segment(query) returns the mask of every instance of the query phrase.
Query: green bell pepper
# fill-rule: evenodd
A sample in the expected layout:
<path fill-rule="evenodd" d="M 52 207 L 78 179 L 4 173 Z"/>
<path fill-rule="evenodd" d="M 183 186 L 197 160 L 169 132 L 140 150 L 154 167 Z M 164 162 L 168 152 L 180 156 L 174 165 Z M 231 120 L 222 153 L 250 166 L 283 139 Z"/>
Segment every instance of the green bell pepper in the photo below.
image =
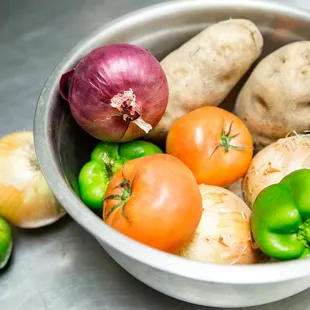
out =
<path fill-rule="evenodd" d="M 104 195 L 110 180 L 113 175 L 129 160 L 157 153 L 163 153 L 159 147 L 152 143 L 142 140 L 137 140 L 124 143 L 103 142 L 99 142 L 92 151 L 90 161 L 85 164 L 80 171 L 78 179 L 81 200 L 97 214 L 101 215 L 102 211 Z"/>
<path fill-rule="evenodd" d="M 253 211 L 251 221 L 251 226 L 254 239 L 257 245 L 264 253 L 273 258 L 279 260 L 286 260 L 304 258 L 310 255 L 310 169 L 300 169 L 289 174 L 282 179 L 279 183 L 271 185 L 262 190 L 256 199 L 253 205 Z"/>
<path fill-rule="evenodd" d="M 13 238 L 10 226 L 8 224 L 1 216 L 0 218 L 0 269 L 4 268 L 7 264 L 11 256 L 13 245 Z"/>

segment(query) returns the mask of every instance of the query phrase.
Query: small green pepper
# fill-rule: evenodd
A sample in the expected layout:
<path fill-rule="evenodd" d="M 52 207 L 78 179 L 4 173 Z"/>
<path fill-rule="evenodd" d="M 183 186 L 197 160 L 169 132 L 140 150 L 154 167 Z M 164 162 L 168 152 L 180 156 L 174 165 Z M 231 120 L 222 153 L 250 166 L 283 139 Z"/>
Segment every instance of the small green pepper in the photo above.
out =
<path fill-rule="evenodd" d="M 0 216 L 0 269 L 4 268 L 7 264 L 11 256 L 13 244 L 13 239 L 11 229 L 7 222 L 2 218 Z"/>
<path fill-rule="evenodd" d="M 253 236 L 257 245 L 264 253 L 273 258 L 279 260 L 286 260 L 304 258 L 310 255 L 310 169 L 301 169 L 291 173 L 282 179 L 279 183 L 271 185 L 262 190 L 254 202 L 251 223 Z"/>
<path fill-rule="evenodd" d="M 78 179 L 81 199 L 88 207 L 101 216 L 102 211 L 104 195 L 110 180 L 113 175 L 129 160 L 157 153 L 163 153 L 159 147 L 152 143 L 141 140 L 134 141 L 123 143 L 103 142 L 99 142 L 91 153 L 90 161 L 85 164 L 80 171 Z"/>

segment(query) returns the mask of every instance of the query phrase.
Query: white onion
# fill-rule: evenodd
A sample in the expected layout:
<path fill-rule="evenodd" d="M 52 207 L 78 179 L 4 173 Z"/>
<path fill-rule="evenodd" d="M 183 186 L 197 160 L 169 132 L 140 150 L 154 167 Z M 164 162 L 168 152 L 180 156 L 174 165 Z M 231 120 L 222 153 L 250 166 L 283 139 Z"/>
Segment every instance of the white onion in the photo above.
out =
<path fill-rule="evenodd" d="M 45 179 L 40 170 L 36 157 L 34 148 L 33 133 L 30 131 L 18 132 L 7 135 L 0 139 L 0 215 L 9 222 L 17 227 L 28 228 L 36 228 L 48 225 L 54 223 L 66 214 L 65 210 L 61 207 L 48 186 Z"/>
<path fill-rule="evenodd" d="M 280 139 L 264 148 L 255 155 L 244 178 L 243 185 L 243 195 L 246 203 L 252 208 L 254 202 L 259 193 L 267 186 L 280 182 L 283 177 L 296 170 L 304 168 L 310 168 L 310 135 L 303 134 Z"/>
<path fill-rule="evenodd" d="M 183 257 L 197 261 L 228 264 L 251 264 L 261 262 L 263 255 L 256 246 L 252 238 L 250 224 L 251 211 L 244 201 L 231 191 L 217 186 L 212 186 L 200 184 L 199 187 L 203 200 L 203 211 L 201 219 L 197 229 L 192 238 L 177 254 Z"/>

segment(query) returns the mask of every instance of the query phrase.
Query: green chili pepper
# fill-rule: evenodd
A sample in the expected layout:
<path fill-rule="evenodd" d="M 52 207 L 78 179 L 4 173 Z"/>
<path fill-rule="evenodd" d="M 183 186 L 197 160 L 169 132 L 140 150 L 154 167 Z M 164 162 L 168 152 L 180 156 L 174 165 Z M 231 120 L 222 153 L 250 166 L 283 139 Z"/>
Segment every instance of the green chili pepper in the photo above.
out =
<path fill-rule="evenodd" d="M 99 142 L 92 152 L 90 161 L 85 164 L 80 171 L 78 179 L 81 199 L 88 207 L 98 214 L 102 214 L 103 201 L 105 192 L 112 176 L 129 160 L 157 153 L 163 153 L 159 147 L 149 142 L 141 140 L 134 141 L 123 143 L 103 142 Z"/>
<path fill-rule="evenodd" d="M 251 223 L 253 236 L 258 246 L 264 253 L 273 258 L 279 260 L 286 260 L 302 258 L 309 256 L 310 252 L 310 169 L 301 169 L 291 173 L 282 179 L 279 183 L 271 185 L 262 190 L 254 202 Z"/>

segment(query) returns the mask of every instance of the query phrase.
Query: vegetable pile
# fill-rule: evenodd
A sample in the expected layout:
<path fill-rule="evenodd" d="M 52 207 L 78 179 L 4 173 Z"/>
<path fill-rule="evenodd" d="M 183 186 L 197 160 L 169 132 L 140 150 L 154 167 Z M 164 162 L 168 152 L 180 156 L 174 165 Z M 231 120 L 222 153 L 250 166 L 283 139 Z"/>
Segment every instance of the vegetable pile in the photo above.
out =
<path fill-rule="evenodd" d="M 288 44 L 263 57 L 264 40 L 261 32 L 252 21 L 244 19 L 228 19 L 207 27 L 160 61 L 149 51 L 142 47 L 127 43 L 116 43 L 97 47 L 79 60 L 75 67 L 62 75 L 59 81 L 59 94 L 68 105 L 75 122 L 97 143 L 79 172 L 78 181 L 80 198 L 88 208 L 101 218 L 102 222 L 128 237 L 147 246 L 191 260 L 224 264 L 258 264 L 270 261 L 301 259 L 310 257 L 310 70 L 310 41 L 301 41 Z M 0 138 L 0 269 L 6 265 L 12 252 L 13 238 L 10 224 L 24 229 L 34 229 L 55 223 L 66 214 L 50 190 L 40 170 L 35 156 L 32 132 L 18 132 Z M 245 80 L 231 112 L 225 109 L 225 100 L 241 80 Z"/>
<path fill-rule="evenodd" d="M 300 259 L 310 256 L 310 138 L 306 131 L 310 129 L 310 97 L 309 78 L 310 42 L 302 41 L 289 44 L 262 58 L 264 43 L 262 34 L 254 23 L 245 19 L 229 19 L 209 26 L 160 61 L 144 48 L 125 43 L 106 45 L 92 51 L 83 57 L 71 71 L 64 72 L 59 82 L 60 95 L 68 102 L 74 119 L 88 134 L 98 139 L 98 143 L 79 173 L 80 196 L 85 205 L 101 217 L 103 222 L 130 238 L 153 248 L 196 261 L 226 264 L 257 264 L 272 260 Z M 219 106 L 247 73 L 248 77 L 240 91 L 232 112 Z"/>

